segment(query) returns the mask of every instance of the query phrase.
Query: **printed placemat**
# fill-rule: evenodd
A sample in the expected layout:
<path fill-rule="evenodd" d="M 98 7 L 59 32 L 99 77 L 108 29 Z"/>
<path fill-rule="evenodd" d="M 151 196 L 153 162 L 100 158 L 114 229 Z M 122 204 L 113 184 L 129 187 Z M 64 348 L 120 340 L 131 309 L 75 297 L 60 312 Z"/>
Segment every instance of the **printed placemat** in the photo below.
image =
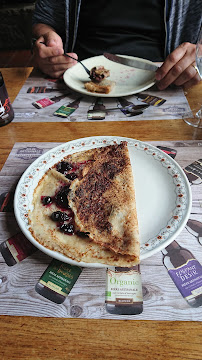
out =
<path fill-rule="evenodd" d="M 181 118 L 184 113 L 190 111 L 190 108 L 182 88 L 172 87 L 160 92 L 155 86 L 143 92 L 130 96 L 118 98 L 94 97 L 89 94 L 89 96 L 80 94 L 68 88 L 62 79 L 56 80 L 50 79 L 46 77 L 41 73 L 35 69 L 29 76 L 13 103 L 14 112 L 15 112 L 14 122 L 81 122 L 104 121 L 125 121 L 174 119 Z M 145 105 L 149 106 L 133 114 L 128 110 L 119 109 L 131 105 Z M 108 111 L 112 108 L 116 109 L 112 111 Z"/>
<path fill-rule="evenodd" d="M 161 251 L 147 259 L 142 261 L 141 266 L 144 305 L 142 314 L 136 315 L 113 315 L 106 312 L 105 302 L 106 269 L 90 268 L 84 268 L 82 272 L 67 298 L 62 304 L 56 304 L 38 294 L 35 290 L 35 286 L 44 271 L 52 259 L 39 250 L 29 257 L 11 267 L 7 266 L 1 254 L 0 257 L 0 315 L 55 317 L 67 318 L 112 319 L 157 320 L 163 320 L 202 321 L 202 307 L 192 308 L 181 295 L 162 262 L 163 258 Z M 174 158 L 186 172 L 191 185 L 193 200 L 191 214 L 186 226 L 176 240 L 180 245 L 190 251 L 201 264 L 202 262 L 202 172 L 201 164 L 202 160 L 198 161 L 201 157 L 202 143 L 197 141 L 168 141 L 164 142 L 149 142 L 153 145 L 160 147 Z M 16 185 L 21 175 L 32 162 L 42 154 L 60 143 L 16 143 L 13 148 L 0 174 L 0 243 L 19 232 L 13 211 L 13 197 Z"/>

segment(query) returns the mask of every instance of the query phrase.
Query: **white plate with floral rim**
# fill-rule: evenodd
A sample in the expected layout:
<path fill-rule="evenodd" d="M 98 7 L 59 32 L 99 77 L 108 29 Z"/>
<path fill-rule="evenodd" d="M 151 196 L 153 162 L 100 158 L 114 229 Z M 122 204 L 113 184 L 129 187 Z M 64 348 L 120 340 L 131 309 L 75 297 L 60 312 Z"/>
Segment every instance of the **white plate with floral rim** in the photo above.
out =
<path fill-rule="evenodd" d="M 82 65 L 78 63 L 69 69 L 64 72 L 63 78 L 65 83 L 72 89 L 78 92 L 83 94 L 92 96 L 113 97 L 119 97 L 131 95 L 145 90 L 149 88 L 155 84 L 155 73 L 151 71 L 134 68 L 113 62 L 107 59 L 102 55 L 97 56 L 83 60 L 82 63 L 90 70 L 92 67 L 101 65 L 110 71 L 110 76 L 108 79 L 115 82 L 115 85 L 111 92 L 107 94 L 95 93 L 90 92 L 85 89 L 84 83 L 90 81 L 89 77 Z M 144 63 L 148 63 L 153 64 L 151 61 L 143 59 L 137 58 Z M 134 58 L 131 56 L 123 56 L 129 58 Z"/>
<path fill-rule="evenodd" d="M 16 218 L 22 231 L 29 240 L 39 249 L 50 256 L 64 262 L 76 265 L 91 267 L 102 267 L 106 265 L 91 263 L 77 262 L 55 251 L 50 250 L 41 245 L 34 239 L 29 230 L 28 217 L 28 211 L 32 210 L 32 202 L 34 189 L 44 174 L 49 168 L 69 154 L 80 151 L 127 141 L 129 150 L 135 183 L 136 199 L 140 236 L 140 260 L 146 259 L 164 248 L 174 240 L 180 233 L 186 224 L 191 210 L 192 197 L 189 183 L 185 174 L 176 161 L 159 149 L 149 144 L 130 138 L 110 136 L 98 136 L 75 140 L 65 143 L 54 148 L 42 155 L 29 166 L 20 179 L 16 189 L 14 200 L 14 209 Z"/>

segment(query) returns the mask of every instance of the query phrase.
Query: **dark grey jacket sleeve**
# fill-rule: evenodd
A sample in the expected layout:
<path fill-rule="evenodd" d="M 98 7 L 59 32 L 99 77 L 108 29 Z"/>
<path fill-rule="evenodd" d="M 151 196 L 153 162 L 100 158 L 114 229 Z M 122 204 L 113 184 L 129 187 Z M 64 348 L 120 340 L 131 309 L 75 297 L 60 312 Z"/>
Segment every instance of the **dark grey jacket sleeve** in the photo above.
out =
<path fill-rule="evenodd" d="M 32 24 L 42 23 L 50 26 L 54 28 L 58 34 L 63 35 L 64 37 L 65 31 L 65 1 L 63 0 L 38 0 L 35 6 L 35 9 L 32 20 Z"/>
<path fill-rule="evenodd" d="M 184 1 L 176 0 L 166 0 L 167 8 L 168 11 L 167 16 L 167 55 L 173 51 L 179 45 L 184 42 L 189 42 L 194 44 L 196 43 L 199 32 L 202 25 L 202 0 L 182 0 Z"/>

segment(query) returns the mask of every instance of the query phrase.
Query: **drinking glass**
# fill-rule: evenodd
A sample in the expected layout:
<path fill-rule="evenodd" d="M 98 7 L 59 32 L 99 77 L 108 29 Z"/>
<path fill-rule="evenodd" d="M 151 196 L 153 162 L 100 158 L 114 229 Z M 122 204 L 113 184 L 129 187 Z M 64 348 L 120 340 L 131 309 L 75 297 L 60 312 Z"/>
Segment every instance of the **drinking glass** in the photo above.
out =
<path fill-rule="evenodd" d="M 186 123 L 194 127 L 198 128 L 202 128 L 202 103 L 198 103 L 195 108 L 191 111 L 183 115 L 183 118 Z M 202 80 L 202 28 L 201 28 L 198 40 L 196 46 L 196 66 L 198 70 L 198 72 Z"/>
<path fill-rule="evenodd" d="M 202 28 L 201 28 L 198 40 L 196 46 L 196 65 L 198 69 L 201 79 L 202 79 Z"/>

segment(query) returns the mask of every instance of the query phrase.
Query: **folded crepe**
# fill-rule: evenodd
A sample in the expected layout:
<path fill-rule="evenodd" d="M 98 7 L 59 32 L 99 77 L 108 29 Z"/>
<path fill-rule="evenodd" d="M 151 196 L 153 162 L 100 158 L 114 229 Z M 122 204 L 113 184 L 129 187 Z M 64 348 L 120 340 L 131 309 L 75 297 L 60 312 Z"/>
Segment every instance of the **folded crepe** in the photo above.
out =
<path fill-rule="evenodd" d="M 129 154 L 126 141 L 117 146 L 117 144 L 76 153 L 68 156 L 46 172 L 36 188 L 33 197 L 33 210 L 29 214 L 30 230 L 33 236 L 39 243 L 52 250 L 57 251 L 78 262 L 93 263 L 99 263 L 116 266 L 131 267 L 139 262 L 139 241 L 138 224 L 135 199 L 134 183 Z M 58 212 L 65 214 L 65 219 L 54 221 L 52 214 Z M 58 198 L 61 193 L 65 201 L 65 205 L 58 204 Z M 51 202 L 45 205 L 43 200 L 47 197 L 51 198 Z M 70 228 L 71 224 L 71 231 L 64 232 L 64 228 Z"/>

